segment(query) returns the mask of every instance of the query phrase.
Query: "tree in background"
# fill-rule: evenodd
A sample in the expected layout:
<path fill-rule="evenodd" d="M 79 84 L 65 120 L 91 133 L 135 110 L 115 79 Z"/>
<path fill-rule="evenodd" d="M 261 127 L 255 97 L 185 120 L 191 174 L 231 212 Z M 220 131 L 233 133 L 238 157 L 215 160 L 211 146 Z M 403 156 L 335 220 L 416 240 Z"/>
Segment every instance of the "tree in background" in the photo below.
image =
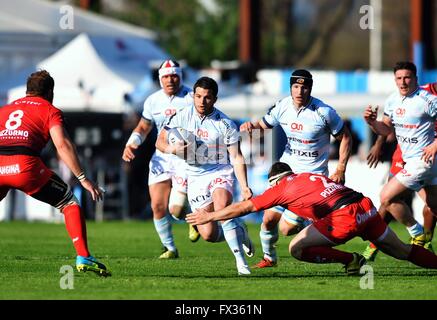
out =
<path fill-rule="evenodd" d="M 369 68 L 369 40 L 370 30 L 362 30 L 359 25 L 360 17 L 360 7 L 371 4 L 369 0 L 261 0 L 261 28 L 260 47 L 261 63 L 258 67 L 298 67 L 346 70 L 365 69 Z M 91 10 L 108 15 L 121 20 L 150 29 L 157 33 L 157 41 L 165 50 L 178 59 L 185 59 L 190 66 L 201 68 L 209 67 L 212 60 L 230 61 L 238 59 L 239 15 L 239 0 L 126 0 L 122 2 L 117 0 L 73 0 L 77 4 L 81 1 L 89 1 Z M 390 69 L 394 61 L 410 59 L 410 1 L 384 0 L 382 4 L 383 26 L 383 68 Z M 437 12 L 437 4 L 432 9 Z M 437 21 L 434 21 L 434 29 L 437 25 Z"/>
<path fill-rule="evenodd" d="M 220 0 L 215 0 L 215 8 L 208 8 L 196 0 L 175 1 L 171 0 L 128 0 L 127 10 L 120 12 L 109 12 L 111 16 L 152 30 L 158 34 L 158 43 L 175 58 L 187 60 L 190 66 L 197 67 L 209 66 L 210 62 L 215 59 L 224 61 L 235 60 L 238 56 L 238 1 Z"/>

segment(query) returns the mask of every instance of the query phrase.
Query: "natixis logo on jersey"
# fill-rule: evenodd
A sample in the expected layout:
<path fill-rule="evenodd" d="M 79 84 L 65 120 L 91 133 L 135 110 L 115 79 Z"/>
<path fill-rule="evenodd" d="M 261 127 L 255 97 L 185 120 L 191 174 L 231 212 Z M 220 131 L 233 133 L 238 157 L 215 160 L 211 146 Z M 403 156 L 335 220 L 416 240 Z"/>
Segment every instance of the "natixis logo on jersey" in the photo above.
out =
<path fill-rule="evenodd" d="M 199 195 L 189 200 L 190 203 L 197 203 L 205 201 L 209 199 L 210 197 L 207 195 Z"/>

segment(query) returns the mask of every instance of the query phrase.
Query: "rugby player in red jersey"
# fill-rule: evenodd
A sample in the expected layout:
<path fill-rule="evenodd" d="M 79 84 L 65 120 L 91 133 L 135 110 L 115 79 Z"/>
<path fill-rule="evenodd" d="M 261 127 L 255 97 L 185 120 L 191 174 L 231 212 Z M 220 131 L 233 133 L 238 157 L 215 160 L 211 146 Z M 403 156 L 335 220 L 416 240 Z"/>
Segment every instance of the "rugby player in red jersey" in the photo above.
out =
<path fill-rule="evenodd" d="M 40 157 L 41 151 L 51 138 L 61 160 L 63 160 L 80 182 L 82 186 L 90 193 L 94 201 L 100 201 L 103 196 L 103 190 L 86 176 L 80 164 L 75 147 L 65 130 L 62 111 L 52 105 L 54 93 L 54 80 L 47 71 L 43 70 L 32 73 L 27 80 L 26 96 L 0 108 L 0 201 L 4 198 L 10 189 L 17 189 L 36 199 L 49 204 L 58 209 L 64 214 L 66 228 L 75 248 L 77 254 L 76 267 L 78 271 L 92 271 L 103 276 L 112 275 L 106 266 L 90 255 L 87 244 L 86 224 L 78 201 L 67 184 L 55 173 L 46 167 Z"/>
<path fill-rule="evenodd" d="M 273 185 L 262 194 L 251 199 L 235 203 L 215 212 L 207 212 L 203 210 L 198 210 L 186 216 L 187 222 L 193 224 L 200 224 L 237 217 L 277 205 L 282 206 L 304 218 L 314 220 L 311 224 L 297 234 L 290 243 L 289 248 L 290 254 L 299 260 L 314 263 L 342 263 L 348 275 L 359 274 L 360 267 L 366 263 L 366 259 L 358 253 L 351 253 L 331 248 L 346 242 L 357 236 L 376 243 L 381 250 L 397 259 L 406 260 L 425 268 L 437 269 L 437 256 L 422 247 L 401 242 L 394 232 L 387 226 L 378 213 L 371 200 L 360 193 L 319 174 L 308 173 L 294 174 L 287 163 L 277 162 L 271 168 L 269 174 L 269 182 Z"/>

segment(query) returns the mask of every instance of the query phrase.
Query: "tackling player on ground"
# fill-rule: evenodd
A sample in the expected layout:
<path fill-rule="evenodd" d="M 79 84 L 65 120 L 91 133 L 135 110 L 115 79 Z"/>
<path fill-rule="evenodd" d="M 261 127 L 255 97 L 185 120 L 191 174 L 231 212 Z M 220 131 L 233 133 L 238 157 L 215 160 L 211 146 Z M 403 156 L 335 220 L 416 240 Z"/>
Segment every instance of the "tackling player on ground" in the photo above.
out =
<path fill-rule="evenodd" d="M 313 220 L 313 224 L 309 225 L 297 234 L 289 244 L 289 253 L 298 260 L 314 263 L 339 263 L 343 264 L 348 275 L 358 275 L 361 267 L 366 263 L 366 259 L 358 253 L 350 253 L 332 248 L 343 243 L 357 236 L 376 243 L 381 250 L 396 259 L 407 260 L 419 266 L 426 268 L 437 269 L 437 256 L 420 246 L 402 243 L 396 235 L 384 222 L 369 198 L 322 175 L 309 173 L 294 174 L 287 163 L 277 162 L 272 167 L 269 173 L 269 181 L 273 186 L 265 191 L 262 195 L 256 196 L 251 199 L 233 204 L 219 211 L 209 212 L 201 209 L 187 215 L 186 221 L 193 224 L 203 224 L 237 217 L 278 205 L 285 207 L 303 218 L 309 218 Z"/>

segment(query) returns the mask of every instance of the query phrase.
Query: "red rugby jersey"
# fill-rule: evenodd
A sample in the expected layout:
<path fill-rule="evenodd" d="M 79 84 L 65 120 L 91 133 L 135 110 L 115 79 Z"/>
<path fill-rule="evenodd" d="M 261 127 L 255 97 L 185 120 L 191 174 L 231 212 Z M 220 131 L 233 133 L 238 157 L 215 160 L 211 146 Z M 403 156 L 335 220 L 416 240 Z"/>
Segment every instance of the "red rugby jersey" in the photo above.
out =
<path fill-rule="evenodd" d="M 63 125 L 63 117 L 62 112 L 46 100 L 40 97 L 24 97 L 0 108 L 0 149 L 10 147 L 25 147 L 30 149 L 39 154 L 50 139 L 49 130 L 56 125 Z"/>
<path fill-rule="evenodd" d="M 358 199 L 363 196 L 359 193 L 343 185 L 334 182 L 325 176 L 311 173 L 302 173 L 288 176 L 282 179 L 279 184 L 266 190 L 264 193 L 251 199 L 257 211 L 267 209 L 279 205 L 284 207 L 298 215 L 304 218 L 309 218 L 313 220 L 318 220 L 324 217 L 342 205 L 357 201 L 349 201 L 349 199 Z"/>

